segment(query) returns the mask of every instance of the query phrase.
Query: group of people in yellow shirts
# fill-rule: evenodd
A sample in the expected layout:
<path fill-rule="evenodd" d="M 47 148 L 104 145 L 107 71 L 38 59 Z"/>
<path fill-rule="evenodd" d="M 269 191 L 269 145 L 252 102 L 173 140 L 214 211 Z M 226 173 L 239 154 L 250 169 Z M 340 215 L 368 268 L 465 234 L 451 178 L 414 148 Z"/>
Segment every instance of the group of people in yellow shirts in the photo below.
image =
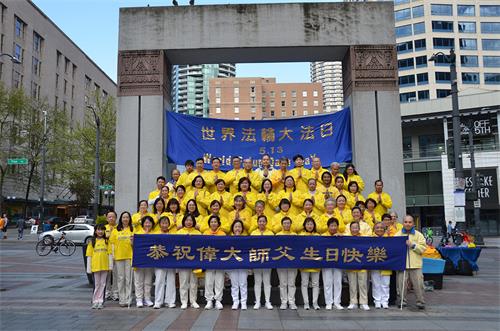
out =
<path fill-rule="evenodd" d="M 96 229 L 93 243 L 87 251 L 89 271 L 94 273 L 112 270 L 114 282 L 106 286 L 112 299 L 117 299 L 122 307 L 131 304 L 131 283 L 133 277 L 136 307 L 151 306 L 159 310 L 163 305 L 176 308 L 176 294 L 175 277 L 178 272 L 181 308 L 197 308 L 198 272 L 188 269 L 136 268 L 132 271 L 130 266 L 134 234 L 153 234 L 258 236 L 262 235 L 385 236 L 408 236 L 407 244 L 408 248 L 407 272 L 398 276 L 398 283 L 404 283 L 403 275 L 409 277 L 414 286 L 418 307 L 424 309 L 422 263 L 421 255 L 426 248 L 424 236 L 416 230 L 413 218 L 408 215 L 399 224 L 396 212 L 390 212 L 392 201 L 390 195 L 383 191 L 383 180 L 375 180 L 373 192 L 364 197 L 365 183 L 352 164 L 346 164 L 344 173 L 340 173 L 340 164 L 333 162 L 328 170 L 323 167 L 319 158 L 313 158 L 311 170 L 304 167 L 304 157 L 300 155 L 293 156 L 294 167 L 289 170 L 289 160 L 281 157 L 278 170 L 272 167 L 270 155 L 263 155 L 260 168 L 254 170 L 252 160 L 233 157 L 231 171 L 221 172 L 221 160 L 215 157 L 211 160 L 212 170 L 205 170 L 203 158 L 185 162 L 185 172 L 174 169 L 169 182 L 162 176 L 157 178 L 157 188 L 150 193 L 147 200 L 140 200 L 137 213 L 122 212 L 116 225 L 116 213 L 111 212 L 107 214 L 108 224 L 102 230 Z M 343 270 L 333 269 L 300 269 L 302 298 L 306 309 L 319 309 L 319 278 L 322 273 L 326 309 L 344 309 L 340 302 L 342 286 Z M 350 298 L 349 309 L 369 310 L 367 293 L 368 275 L 367 270 L 347 270 Z M 205 309 L 223 309 L 222 300 L 225 270 L 205 270 Z M 295 298 L 297 269 L 277 269 L 281 302 L 280 309 L 297 309 Z M 229 270 L 228 274 L 231 282 L 232 309 L 247 309 L 247 270 Z M 374 303 L 376 308 L 388 308 L 390 271 L 370 270 Z M 253 308 L 260 309 L 262 286 L 264 291 L 264 307 L 273 309 L 270 298 L 271 290 L 271 269 L 253 269 L 255 301 Z M 102 308 L 103 290 L 95 285 L 93 308 Z M 155 278 L 154 303 L 151 298 L 153 274 Z M 101 249 L 101 240 L 107 243 L 108 250 Z M 97 252 L 110 258 L 95 258 Z M 312 299 L 308 295 L 308 287 L 312 286 Z M 405 293 L 400 293 L 400 298 L 406 299 Z M 98 277 L 99 284 L 103 284 L 102 277 Z M 100 239 L 99 231 L 105 234 Z"/>

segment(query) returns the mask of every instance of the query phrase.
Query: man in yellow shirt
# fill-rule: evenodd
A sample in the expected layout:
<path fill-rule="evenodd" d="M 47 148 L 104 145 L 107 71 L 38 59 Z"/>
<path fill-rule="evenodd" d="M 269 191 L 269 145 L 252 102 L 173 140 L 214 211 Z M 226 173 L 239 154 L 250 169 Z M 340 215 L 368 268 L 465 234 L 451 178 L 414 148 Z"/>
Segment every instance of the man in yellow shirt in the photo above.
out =
<path fill-rule="evenodd" d="M 176 186 L 183 185 L 186 190 L 186 193 L 191 190 L 191 181 L 188 180 L 189 177 L 194 170 L 194 162 L 191 160 L 186 160 L 185 164 L 185 172 L 184 172 L 180 175 Z"/>
<path fill-rule="evenodd" d="M 371 198 L 377 202 L 377 206 L 375 208 L 375 212 L 379 214 L 380 215 L 386 214 L 388 209 L 392 208 L 392 200 L 389 194 L 383 192 L 383 181 L 379 179 L 375 181 L 375 191 L 369 194 L 367 198 Z"/>
<path fill-rule="evenodd" d="M 235 155 L 232 159 L 232 163 L 233 169 L 227 172 L 225 176 L 225 180 L 226 184 L 229 188 L 230 194 L 234 194 L 238 192 L 238 183 L 240 178 L 243 177 L 243 173 L 244 169 L 241 168 L 241 161 L 240 157 L 236 156 Z"/>
<path fill-rule="evenodd" d="M 302 155 L 298 154 L 293 157 L 294 166 L 295 166 L 291 171 L 290 169 L 289 175 L 293 176 L 296 186 L 297 189 L 302 192 L 306 192 L 307 190 L 307 181 L 311 176 L 310 170 L 304 168 L 304 158 Z"/>
<path fill-rule="evenodd" d="M 308 198 L 312 199 L 314 203 L 314 207 L 313 210 L 316 215 L 322 215 L 325 211 L 325 195 L 317 189 L 317 180 L 313 177 L 308 180 L 308 189 L 306 193 L 304 194 L 304 198 Z"/>
<path fill-rule="evenodd" d="M 244 171 L 242 177 L 246 177 L 250 180 L 252 189 L 253 189 L 257 192 L 260 191 L 262 180 L 259 174 L 254 171 L 253 170 L 252 158 L 247 158 L 243 160 Z"/>
<path fill-rule="evenodd" d="M 264 154 L 261 159 L 261 166 L 254 171 L 260 176 L 261 180 L 263 180 L 267 178 L 271 179 L 272 174 L 275 170 L 272 165 L 271 162 L 271 158 L 269 154 Z"/>
<path fill-rule="evenodd" d="M 204 159 L 202 158 L 198 158 L 195 162 L 195 168 L 193 172 L 189 175 L 188 180 L 191 184 L 192 187 L 192 183 L 196 176 L 202 176 L 206 184 L 207 180 L 207 175 L 209 172 L 204 169 Z"/>
<path fill-rule="evenodd" d="M 283 190 L 284 188 L 284 182 L 285 178 L 289 175 L 287 168 L 289 164 L 289 160 L 285 157 L 281 157 L 283 158 L 280 158 L 279 163 L 280 168 L 272 173 L 271 179 L 273 186 L 273 192 L 279 192 Z"/>
<path fill-rule="evenodd" d="M 152 206 L 154 202 L 160 195 L 161 190 L 166 183 L 166 180 L 164 176 L 158 176 L 156 180 L 156 182 L 157 188 L 149 193 L 148 198 L 148 205 Z"/>
<path fill-rule="evenodd" d="M 314 178 L 315 180 L 321 184 L 322 184 L 321 177 L 324 172 L 327 172 L 327 170 L 322 167 L 320 158 L 318 157 L 314 157 L 312 160 L 312 167 L 310 171 L 310 178 Z"/>
<path fill-rule="evenodd" d="M 205 180 L 206 184 L 207 187 L 210 193 L 213 193 L 217 191 L 215 184 L 217 180 L 221 179 L 225 181 L 225 173 L 220 170 L 221 164 L 221 160 L 217 157 L 213 157 L 211 161 L 212 166 L 212 170 L 207 172 L 203 176 Z"/>
<path fill-rule="evenodd" d="M 340 176 L 344 178 L 344 183 L 345 181 L 345 179 L 343 175 L 340 171 L 340 164 L 337 162 L 332 162 L 330 166 L 330 171 L 333 179 L 334 179 L 338 176 Z"/>

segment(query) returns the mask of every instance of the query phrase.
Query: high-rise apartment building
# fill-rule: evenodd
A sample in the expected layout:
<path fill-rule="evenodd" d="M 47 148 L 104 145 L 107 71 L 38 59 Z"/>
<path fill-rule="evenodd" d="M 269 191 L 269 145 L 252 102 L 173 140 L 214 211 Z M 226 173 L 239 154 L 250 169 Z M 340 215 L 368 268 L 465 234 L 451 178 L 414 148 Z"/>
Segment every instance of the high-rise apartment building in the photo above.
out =
<path fill-rule="evenodd" d="M 248 77 L 242 78 L 218 78 L 210 80 L 209 98 L 210 102 L 210 118 L 217 118 L 243 120 L 254 120 L 282 118 L 320 114 L 324 112 L 322 103 L 323 99 L 322 87 L 320 83 L 276 83 L 275 78 Z"/>
<path fill-rule="evenodd" d="M 477 89 L 488 90 L 500 90 L 500 5 L 499 1 L 483 0 L 394 0 L 394 8 L 399 74 L 400 96 L 400 102 L 408 102 L 447 97 L 450 93 L 450 73 L 449 64 L 444 56 L 438 56 L 437 61 L 433 62 L 428 61 L 432 55 L 441 52 L 448 55 L 453 48 L 456 54 L 457 80 L 459 92 L 472 87 Z"/>
<path fill-rule="evenodd" d="M 333 62 L 311 62 L 310 67 L 311 81 L 314 83 L 321 83 L 323 91 L 323 107 L 326 112 L 337 111 L 341 110 L 343 107 L 343 96 L 342 73 L 342 63 L 338 60 Z"/>
<path fill-rule="evenodd" d="M 236 73 L 236 68 L 235 64 L 202 64 L 198 65 L 177 65 L 173 66 L 172 75 L 172 103 L 173 111 L 185 114 L 193 115 L 201 117 L 208 117 L 209 105 L 208 98 L 209 80 L 218 77 L 234 77 Z"/>
<path fill-rule="evenodd" d="M 58 106 L 66 110 L 70 123 L 84 119 L 85 105 L 98 93 L 103 96 L 116 96 L 116 83 L 109 77 L 60 29 L 37 7 L 31 1 L 23 0 L 0 0 L 0 53 L 11 55 L 18 59 L 21 63 L 13 63 L 8 56 L 0 56 L 0 79 L 7 88 L 23 88 L 27 94 L 35 98 L 46 99 L 51 106 Z"/>

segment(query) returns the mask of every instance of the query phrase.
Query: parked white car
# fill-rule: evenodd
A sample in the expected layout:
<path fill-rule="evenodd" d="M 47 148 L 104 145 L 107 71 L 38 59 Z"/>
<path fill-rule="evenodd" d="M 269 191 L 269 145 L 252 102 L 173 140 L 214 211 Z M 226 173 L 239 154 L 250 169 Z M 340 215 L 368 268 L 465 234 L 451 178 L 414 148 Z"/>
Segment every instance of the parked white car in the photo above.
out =
<path fill-rule="evenodd" d="M 82 216 L 77 216 L 73 221 L 74 224 L 85 224 L 94 225 L 95 223 L 94 219 L 89 217 L 90 216 L 84 215 L 80 215 Z"/>
<path fill-rule="evenodd" d="M 68 224 L 57 229 L 40 233 L 38 238 L 39 240 L 44 239 L 50 238 L 56 241 L 60 238 L 64 231 L 66 235 L 66 238 L 72 241 L 77 244 L 89 243 L 92 239 L 94 232 L 94 227 L 90 225 L 86 224 Z"/>

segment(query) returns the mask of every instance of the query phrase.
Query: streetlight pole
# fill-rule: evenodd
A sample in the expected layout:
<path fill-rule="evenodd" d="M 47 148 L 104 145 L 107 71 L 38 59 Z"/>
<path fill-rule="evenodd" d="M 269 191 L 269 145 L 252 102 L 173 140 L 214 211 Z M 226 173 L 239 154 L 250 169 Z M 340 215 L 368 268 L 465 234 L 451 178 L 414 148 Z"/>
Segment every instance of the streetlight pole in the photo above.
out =
<path fill-rule="evenodd" d="M 436 61 L 439 56 L 443 56 L 450 65 L 451 94 L 452 100 L 452 117 L 453 139 L 454 159 L 455 163 L 454 186 L 454 190 L 455 194 L 463 195 L 465 188 L 465 183 L 462 159 L 461 150 L 461 136 L 460 115 L 458 97 L 458 87 L 456 65 L 456 55 L 453 49 L 450 49 L 450 54 L 446 55 L 441 52 L 434 54 L 428 61 Z M 455 210 L 461 207 L 463 212 L 466 206 L 460 205 L 455 204 Z"/>
<path fill-rule="evenodd" d="M 42 153 L 42 166 L 41 170 L 40 193 L 40 207 L 39 218 L 41 222 L 43 221 L 44 213 L 44 200 L 45 182 L 46 160 L 46 149 L 47 127 L 47 111 L 43 110 L 44 122 L 43 136 Z"/>
<path fill-rule="evenodd" d="M 94 187 L 94 197 L 93 212 L 95 220 L 97 221 L 99 211 L 100 189 L 99 191 L 100 171 L 100 119 L 94 107 L 90 105 L 87 105 L 87 108 L 91 109 L 93 113 L 96 125 L 96 141 L 95 164 Z"/>

